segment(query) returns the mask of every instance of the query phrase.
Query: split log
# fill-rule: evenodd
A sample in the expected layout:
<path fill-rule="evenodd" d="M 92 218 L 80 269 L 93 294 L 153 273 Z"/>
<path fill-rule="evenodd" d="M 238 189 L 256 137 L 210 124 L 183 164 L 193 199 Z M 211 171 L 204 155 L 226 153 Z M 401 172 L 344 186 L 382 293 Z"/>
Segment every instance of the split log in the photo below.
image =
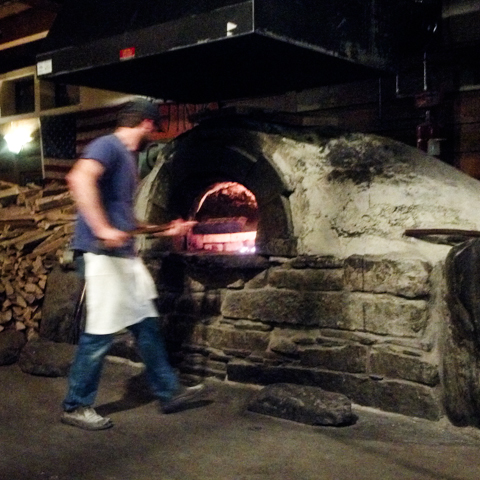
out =
<path fill-rule="evenodd" d="M 47 239 L 34 249 L 30 255 L 34 257 L 36 256 L 43 255 L 48 253 L 55 252 L 65 244 L 65 237 L 61 236 L 52 240 L 51 236 L 47 238 Z"/>
<path fill-rule="evenodd" d="M 0 324 L 3 324 L 1 325 L 8 323 L 12 320 L 13 314 L 12 310 L 8 310 L 0 312 Z"/>
<path fill-rule="evenodd" d="M 33 210 L 33 206 L 35 201 L 43 196 L 43 190 L 40 186 L 34 185 L 30 185 L 30 186 L 22 188 L 17 198 L 17 205 L 25 205 L 29 210 Z"/>
<path fill-rule="evenodd" d="M 26 232 L 19 237 L 6 242 L 6 246 L 10 245 L 8 244 L 14 245 L 17 250 L 23 250 L 29 247 L 33 247 L 37 245 L 46 238 L 50 235 L 49 233 L 41 230 L 36 230 L 34 231 Z"/>
<path fill-rule="evenodd" d="M 35 211 L 39 212 L 40 211 L 44 211 L 72 204 L 72 200 L 69 191 L 65 193 L 61 194 L 50 197 L 42 197 L 35 201 Z"/>
<path fill-rule="evenodd" d="M 6 182 L 0 181 L 0 205 L 5 206 L 9 205 L 15 202 L 20 192 L 20 188 L 17 185 Z"/>

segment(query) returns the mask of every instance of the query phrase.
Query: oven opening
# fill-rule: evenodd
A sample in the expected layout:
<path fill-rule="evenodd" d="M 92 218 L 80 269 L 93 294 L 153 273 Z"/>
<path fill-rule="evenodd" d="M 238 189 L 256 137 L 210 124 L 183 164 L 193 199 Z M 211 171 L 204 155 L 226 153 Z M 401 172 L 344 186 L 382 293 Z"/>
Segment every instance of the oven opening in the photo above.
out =
<path fill-rule="evenodd" d="M 198 222 L 187 235 L 187 251 L 192 252 L 202 252 L 254 254 L 258 220 L 258 205 L 254 194 L 241 184 L 234 182 L 221 182 L 212 185 L 199 195 L 192 210 L 191 218 Z"/>

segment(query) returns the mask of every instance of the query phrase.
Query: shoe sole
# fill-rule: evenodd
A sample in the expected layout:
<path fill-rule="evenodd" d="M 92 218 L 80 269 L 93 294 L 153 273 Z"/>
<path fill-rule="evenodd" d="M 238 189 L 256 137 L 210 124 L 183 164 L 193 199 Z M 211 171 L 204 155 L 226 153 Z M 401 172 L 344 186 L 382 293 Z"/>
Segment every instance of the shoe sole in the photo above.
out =
<path fill-rule="evenodd" d="M 94 425 L 85 423 L 74 419 L 64 418 L 63 417 L 59 420 L 63 423 L 68 425 L 73 426 L 86 430 L 94 431 L 99 430 L 104 430 L 113 427 L 113 422 L 109 421 L 107 423 L 99 425 Z"/>

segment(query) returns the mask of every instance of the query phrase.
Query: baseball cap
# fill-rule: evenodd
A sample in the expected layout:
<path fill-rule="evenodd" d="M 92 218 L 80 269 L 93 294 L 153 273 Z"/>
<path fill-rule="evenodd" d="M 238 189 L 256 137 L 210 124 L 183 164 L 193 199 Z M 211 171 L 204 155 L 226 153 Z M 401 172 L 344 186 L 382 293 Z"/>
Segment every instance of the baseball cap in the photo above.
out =
<path fill-rule="evenodd" d="M 158 105 L 147 99 L 146 98 L 138 97 L 126 103 L 122 110 L 122 113 L 128 114 L 132 113 L 139 114 L 145 119 L 152 119 L 158 127 L 160 124 L 160 115 Z"/>

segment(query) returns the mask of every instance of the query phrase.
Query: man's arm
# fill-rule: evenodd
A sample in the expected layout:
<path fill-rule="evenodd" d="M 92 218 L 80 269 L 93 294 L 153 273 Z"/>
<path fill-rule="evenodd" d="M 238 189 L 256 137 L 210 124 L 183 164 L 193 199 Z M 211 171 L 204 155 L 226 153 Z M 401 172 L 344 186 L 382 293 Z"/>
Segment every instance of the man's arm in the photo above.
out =
<path fill-rule="evenodd" d="M 115 248 L 120 247 L 126 242 L 130 235 L 111 226 L 109 222 L 104 208 L 102 204 L 98 183 L 99 180 L 104 173 L 105 169 L 101 163 L 92 159 L 79 159 L 65 178 L 67 182 L 73 198 L 79 211 L 83 216 L 95 235 L 100 239 L 107 248 Z"/>

